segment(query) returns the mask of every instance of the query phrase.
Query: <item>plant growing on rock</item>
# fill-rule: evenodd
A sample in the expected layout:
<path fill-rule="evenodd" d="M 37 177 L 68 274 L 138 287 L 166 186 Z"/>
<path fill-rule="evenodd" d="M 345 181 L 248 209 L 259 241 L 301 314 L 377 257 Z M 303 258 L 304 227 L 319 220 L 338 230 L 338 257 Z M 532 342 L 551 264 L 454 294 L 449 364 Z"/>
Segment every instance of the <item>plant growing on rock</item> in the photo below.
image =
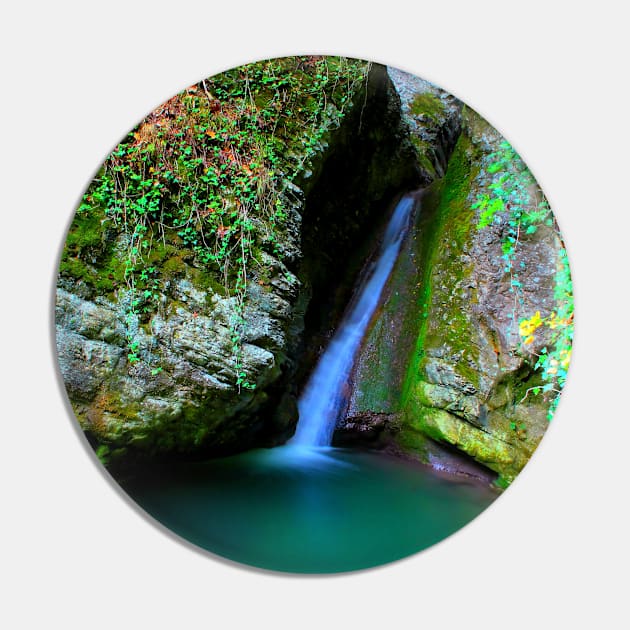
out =
<path fill-rule="evenodd" d="M 499 150 L 485 157 L 485 169 L 481 176 L 486 179 L 485 190 L 477 196 L 472 208 L 479 211 L 478 229 L 484 229 L 498 222 L 504 222 L 507 227 L 502 238 L 502 256 L 504 263 L 504 272 L 510 275 L 510 292 L 514 293 L 515 299 L 512 321 L 517 322 L 523 355 L 535 358 L 534 368 L 541 372 L 545 384 L 528 388 L 523 400 L 530 394 L 550 394 L 548 416 L 550 421 L 558 403 L 560 392 L 565 383 L 567 371 L 570 360 L 573 335 L 573 292 L 566 250 L 561 247 L 558 257 L 554 291 L 555 309 L 543 315 L 538 311 L 528 316 L 523 311 L 524 302 L 519 274 L 522 270 L 524 263 L 516 264 L 516 254 L 523 235 L 533 235 L 541 226 L 556 229 L 547 200 L 543 196 L 528 168 L 507 141 L 501 141 Z M 528 348 L 536 339 L 537 334 L 544 329 L 550 331 L 550 343 L 542 348 L 539 354 L 534 353 Z"/>
<path fill-rule="evenodd" d="M 551 399 L 547 418 L 551 420 L 559 401 L 559 395 L 565 383 L 572 352 L 572 344 L 574 328 L 573 317 L 573 292 L 566 250 L 562 248 L 556 274 L 554 297 L 556 301 L 556 309 L 543 318 L 538 310 L 532 317 L 520 320 L 519 331 L 524 347 L 533 343 L 538 332 L 545 328 L 551 331 L 551 344 L 542 348 L 537 357 L 535 367 L 541 370 L 544 382 L 543 386 L 531 388 L 531 394 L 551 393 Z"/>
<path fill-rule="evenodd" d="M 285 188 L 307 168 L 311 158 L 322 148 L 326 133 L 340 122 L 357 85 L 367 77 L 369 63 L 334 57 L 294 57 L 250 64 L 201 81 L 172 98 L 152 112 L 116 146 L 85 193 L 72 225 L 61 265 L 61 274 L 101 289 L 104 283 L 125 305 L 129 364 L 146 360 L 134 331 L 157 311 L 175 262 L 202 269 L 213 279 L 213 287 L 234 298 L 234 312 L 229 323 L 239 389 L 255 387 L 242 369 L 241 350 L 248 282 L 252 272 L 265 266 L 261 253 L 265 250 L 281 260 L 281 244 L 287 216 Z M 93 264 L 93 248 L 109 261 L 98 270 Z M 115 236 L 103 243 L 106 229 Z"/>

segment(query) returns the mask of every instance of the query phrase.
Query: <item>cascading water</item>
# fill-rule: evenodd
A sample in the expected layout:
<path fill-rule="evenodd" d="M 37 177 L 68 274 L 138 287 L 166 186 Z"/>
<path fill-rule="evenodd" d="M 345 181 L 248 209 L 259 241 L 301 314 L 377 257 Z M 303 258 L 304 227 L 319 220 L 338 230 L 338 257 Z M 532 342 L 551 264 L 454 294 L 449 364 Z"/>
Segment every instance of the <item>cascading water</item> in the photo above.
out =
<path fill-rule="evenodd" d="M 413 195 L 406 195 L 398 203 L 389 222 L 378 254 L 327 348 L 319 360 L 298 402 L 299 418 L 296 432 L 289 444 L 299 446 L 313 447 L 330 445 L 337 421 L 345 406 L 344 393 L 357 351 L 398 256 L 402 242 L 407 231 L 415 199 Z"/>
<path fill-rule="evenodd" d="M 150 467 L 146 474 L 128 476 L 123 486 L 128 494 L 156 519 L 191 543 L 227 558 L 266 569 L 306 573 L 326 573 L 357 570 L 399 559 L 436 543 L 478 515 L 497 495 L 484 487 L 436 478 L 424 467 L 373 452 L 329 448 L 335 424 L 346 408 L 347 385 L 361 341 L 378 305 L 409 228 L 414 198 L 408 195 L 396 206 L 381 247 L 364 275 L 334 337 L 318 363 L 298 403 L 300 415 L 297 433 L 289 444 L 273 448 L 251 450 L 238 455 L 201 462 L 174 462 L 157 473 Z"/>

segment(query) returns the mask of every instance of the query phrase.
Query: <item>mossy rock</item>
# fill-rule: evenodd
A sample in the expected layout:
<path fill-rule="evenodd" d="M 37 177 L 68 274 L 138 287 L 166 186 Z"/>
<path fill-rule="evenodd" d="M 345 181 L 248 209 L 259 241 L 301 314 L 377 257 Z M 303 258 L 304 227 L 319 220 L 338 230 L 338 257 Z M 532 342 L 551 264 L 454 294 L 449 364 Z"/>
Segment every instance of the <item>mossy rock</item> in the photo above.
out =
<path fill-rule="evenodd" d="M 446 109 L 440 98 L 431 92 L 424 92 L 416 95 L 410 105 L 410 113 L 416 116 L 427 116 L 436 122 L 440 122 L 445 117 Z"/>
<path fill-rule="evenodd" d="M 474 203 L 492 180 L 487 170 L 505 140 L 472 110 L 463 109 L 463 129 L 449 162 L 445 177 L 434 185 L 440 200 L 432 230 L 433 247 L 428 262 L 429 272 L 423 277 L 424 293 L 417 310 L 419 323 L 416 350 L 408 371 L 402 437 L 409 430 L 455 447 L 499 474 L 503 483 L 509 483 L 528 461 L 546 430 L 545 412 L 550 400 L 530 393 L 543 383 L 529 353 L 523 351 L 517 325 L 521 313 L 553 309 L 555 262 L 563 245 L 552 227 L 544 227 L 520 238 L 515 262 L 527 291 L 521 307 L 511 287 L 511 274 L 505 270 L 504 244 L 508 215 L 501 215 L 487 227 L 480 220 L 480 209 Z M 529 188 L 524 202 L 535 208 L 536 194 Z"/>

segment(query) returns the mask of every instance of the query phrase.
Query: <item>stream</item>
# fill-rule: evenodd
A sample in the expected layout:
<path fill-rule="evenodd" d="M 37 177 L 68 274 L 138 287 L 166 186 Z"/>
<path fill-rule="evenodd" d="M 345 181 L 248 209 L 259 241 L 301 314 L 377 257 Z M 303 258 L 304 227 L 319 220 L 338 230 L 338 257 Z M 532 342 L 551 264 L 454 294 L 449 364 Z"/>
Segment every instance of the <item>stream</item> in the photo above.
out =
<path fill-rule="evenodd" d="M 378 254 L 359 286 L 335 334 L 319 360 L 298 402 L 299 421 L 291 444 L 310 446 L 325 446 L 330 445 L 337 420 L 345 410 L 346 398 L 344 394 L 349 386 L 348 381 L 357 352 L 369 323 L 379 302 L 386 283 L 397 259 L 403 239 L 407 232 L 415 200 L 413 196 L 407 194 L 397 204 L 388 225 Z"/>
<path fill-rule="evenodd" d="M 294 437 L 285 446 L 251 451 L 239 455 L 200 463 L 179 463 L 121 483 L 128 494 L 159 522 L 193 544 L 231 560 L 266 569 L 305 573 L 332 573 L 362 569 L 397 560 L 428 547 L 456 531 L 484 510 L 497 496 L 493 490 L 476 482 L 442 478 L 429 468 L 376 452 L 334 448 L 330 446 L 337 421 L 345 413 L 352 369 L 356 355 L 399 254 L 416 202 L 414 195 L 404 195 L 394 209 L 377 254 L 365 272 L 335 334 L 314 369 L 298 401 L 299 419 Z"/>

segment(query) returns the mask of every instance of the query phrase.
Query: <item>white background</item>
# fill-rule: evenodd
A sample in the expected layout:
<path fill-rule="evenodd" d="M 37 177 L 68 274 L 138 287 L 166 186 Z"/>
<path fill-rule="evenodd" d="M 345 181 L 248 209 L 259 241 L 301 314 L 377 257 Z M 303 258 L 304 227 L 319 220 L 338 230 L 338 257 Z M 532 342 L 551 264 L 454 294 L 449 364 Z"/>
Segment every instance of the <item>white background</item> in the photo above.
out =
<path fill-rule="evenodd" d="M 627 340 L 628 134 L 627 20 L 620 2 L 410 2 L 356 3 L 322 0 L 315 2 L 109 2 L 23 2 L 5 10 L 2 22 L 2 283 L 2 422 L 0 452 L 2 491 L 1 620 L 5 628 L 355 628 L 409 627 L 464 628 L 628 628 L 628 468 Z M 51 332 L 52 285 L 64 233 L 83 188 L 115 142 L 156 105 L 199 78 L 259 58 L 308 52 L 350 55 L 387 63 L 423 76 L 465 100 L 505 134 L 528 163 L 547 194 L 567 241 L 576 289 L 576 342 L 569 380 L 558 413 L 534 458 L 509 491 L 478 519 L 445 542 L 403 562 L 357 574 L 319 578 L 286 576 L 248 570 L 196 551 L 143 519 L 95 464 L 67 412 L 55 366 Z"/>

